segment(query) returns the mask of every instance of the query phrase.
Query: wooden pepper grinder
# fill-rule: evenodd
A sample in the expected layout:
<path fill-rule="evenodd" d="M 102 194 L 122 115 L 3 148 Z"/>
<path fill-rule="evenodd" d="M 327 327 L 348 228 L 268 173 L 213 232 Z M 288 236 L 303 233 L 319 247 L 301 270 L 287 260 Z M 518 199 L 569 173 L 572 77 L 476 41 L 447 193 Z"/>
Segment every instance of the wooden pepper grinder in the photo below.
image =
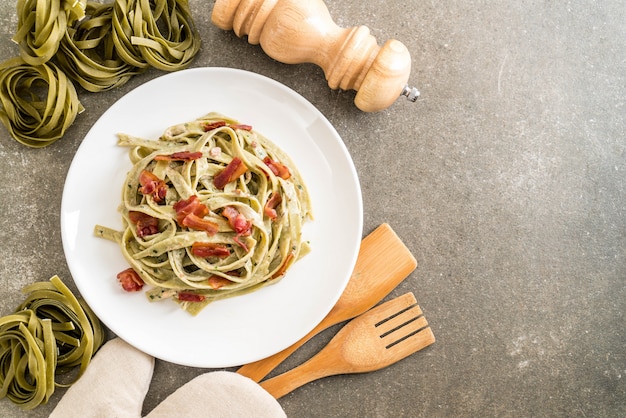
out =
<path fill-rule="evenodd" d="M 382 110 L 390 106 L 398 97 L 403 96 L 414 102 L 419 95 L 418 90 L 407 85 L 411 67 L 410 55 L 405 45 L 394 39 L 388 41 L 380 48 L 367 27 L 341 28 L 334 23 L 323 0 L 216 0 L 212 14 L 212 22 L 221 29 L 232 30 L 240 37 L 247 35 L 249 44 L 260 45 L 266 54 L 282 63 L 293 64 L 308 62 L 315 64 L 323 68 L 330 89 L 356 90 L 355 104 L 361 111 L 372 112 Z"/>

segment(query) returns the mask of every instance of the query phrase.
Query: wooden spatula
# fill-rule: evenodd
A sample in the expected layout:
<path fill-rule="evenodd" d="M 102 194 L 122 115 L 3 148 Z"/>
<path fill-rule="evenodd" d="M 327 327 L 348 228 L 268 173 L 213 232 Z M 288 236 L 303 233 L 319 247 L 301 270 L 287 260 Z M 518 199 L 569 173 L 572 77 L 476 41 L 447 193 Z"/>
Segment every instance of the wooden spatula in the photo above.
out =
<path fill-rule="evenodd" d="M 433 343 L 435 338 L 413 294 L 409 292 L 393 300 L 383 303 L 351 321 L 339 331 L 331 341 L 319 353 L 303 364 L 285 373 L 259 384 L 277 399 L 297 388 L 316 379 L 339 374 L 370 372 L 388 366 Z"/>
<path fill-rule="evenodd" d="M 258 382 L 298 348 L 315 335 L 329 327 L 362 314 L 375 305 L 386 296 L 417 267 L 417 262 L 408 249 L 388 224 L 382 224 L 365 238 L 362 241 L 356 264 L 350 279 L 344 291 L 335 306 L 319 324 L 303 338 L 284 350 L 267 358 L 242 366 L 237 372 Z"/>

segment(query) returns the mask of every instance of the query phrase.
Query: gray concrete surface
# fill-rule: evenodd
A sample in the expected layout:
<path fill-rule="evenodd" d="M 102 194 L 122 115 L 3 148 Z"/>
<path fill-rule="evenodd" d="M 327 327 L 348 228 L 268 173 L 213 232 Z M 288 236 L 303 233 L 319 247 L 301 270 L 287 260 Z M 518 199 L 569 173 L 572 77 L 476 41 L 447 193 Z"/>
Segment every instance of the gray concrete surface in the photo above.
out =
<path fill-rule="evenodd" d="M 209 23 L 213 2 L 189 1 L 204 45 L 193 66 L 224 66 L 254 71 L 284 83 L 313 103 L 335 126 L 350 151 L 360 177 L 364 204 L 364 236 L 384 221 L 390 224 L 416 257 L 420 266 L 391 295 L 414 291 L 438 339 L 433 346 L 386 369 L 368 374 L 331 377 L 307 385 L 279 400 L 289 417 L 626 417 L 626 153 L 626 9 L 622 1 L 448 1 L 327 1 L 332 17 L 341 26 L 367 25 L 380 42 L 393 37 L 405 43 L 413 55 L 411 80 L 423 93 L 417 104 L 400 101 L 381 113 L 365 114 L 353 107 L 354 92 L 329 91 L 320 69 L 312 65 L 285 65 L 268 58 L 260 49 Z M 0 212 L 4 216 L 0 233 L 0 312 L 7 315 L 21 298 L 21 286 L 58 274 L 73 286 L 62 248 L 59 215 L 64 180 L 73 156 L 89 128 L 112 103 L 140 84 L 163 73 L 152 70 L 111 93 L 79 93 L 85 109 L 63 139 L 45 149 L 28 149 L 10 138 L 5 128 L 0 128 Z M 153 383 L 144 404 L 144 415 L 183 383 L 206 371 L 157 361 Z M 15 1 L 0 3 L 0 61 L 18 55 L 17 47 L 10 39 L 16 29 Z M 64 392 L 60 388 L 49 403 L 30 412 L 21 411 L 5 399 L 0 402 L 0 417 L 46 417 Z M 288 370 L 320 349 L 337 330 L 336 326 L 315 338 L 276 371 Z"/>

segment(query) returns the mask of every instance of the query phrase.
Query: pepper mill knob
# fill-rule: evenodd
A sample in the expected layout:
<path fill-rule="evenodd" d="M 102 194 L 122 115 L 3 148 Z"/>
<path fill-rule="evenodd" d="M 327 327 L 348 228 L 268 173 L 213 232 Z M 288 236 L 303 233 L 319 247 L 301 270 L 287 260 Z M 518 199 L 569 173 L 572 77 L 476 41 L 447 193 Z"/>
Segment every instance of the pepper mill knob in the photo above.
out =
<path fill-rule="evenodd" d="M 409 87 L 407 83 L 411 67 L 411 58 L 406 46 L 399 41 L 390 39 L 381 48 L 366 26 L 342 28 L 334 23 L 323 0 L 216 0 L 212 14 L 212 22 L 221 29 L 234 31 L 239 38 L 247 35 L 249 44 L 260 44 L 265 53 L 276 60 L 287 64 L 312 63 L 322 67 L 330 89 L 356 90 L 355 103 L 358 108 L 367 112 L 379 111 L 388 107 L 401 95 L 414 102 L 419 95 L 417 89 Z"/>

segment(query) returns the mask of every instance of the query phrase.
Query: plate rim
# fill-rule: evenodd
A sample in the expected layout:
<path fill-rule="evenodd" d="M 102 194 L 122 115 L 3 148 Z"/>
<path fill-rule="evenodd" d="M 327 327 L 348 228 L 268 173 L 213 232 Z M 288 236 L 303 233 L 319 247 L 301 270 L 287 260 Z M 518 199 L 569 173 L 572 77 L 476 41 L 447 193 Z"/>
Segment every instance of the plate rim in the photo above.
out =
<path fill-rule="evenodd" d="M 323 122 L 325 128 L 330 129 L 337 140 L 335 144 L 340 148 L 351 172 L 350 175 L 354 182 L 357 201 L 352 203 L 356 205 L 358 218 L 356 222 L 358 233 L 355 246 L 352 250 L 348 264 L 350 273 L 344 276 L 339 290 L 332 298 L 328 298 L 326 306 L 320 311 L 318 323 L 328 314 L 341 295 L 349 280 L 357 258 L 363 231 L 363 207 L 362 194 L 359 178 L 353 161 L 343 140 L 335 128 L 319 109 L 294 90 L 282 83 L 264 75 L 242 69 L 223 67 L 197 67 L 157 76 L 137 86 L 125 93 L 100 115 L 87 132 L 73 157 L 66 176 L 62 196 L 60 221 L 64 255 L 73 280 L 81 295 L 85 293 L 84 282 L 75 278 L 75 260 L 71 260 L 69 246 L 67 208 L 67 202 L 71 193 L 68 188 L 68 184 L 75 175 L 78 166 L 75 162 L 87 150 L 86 140 L 92 136 L 99 128 L 102 121 L 109 117 L 122 102 L 155 84 L 166 82 L 171 79 L 175 81 L 189 73 L 222 73 L 251 78 L 267 84 L 288 95 L 294 100 L 307 107 L 307 111 L 312 113 Z M 223 362 L 207 363 L 195 361 L 188 359 L 175 359 L 168 356 L 164 356 L 133 341 L 126 339 L 128 343 L 153 356 L 172 363 L 195 367 L 227 367 L 242 364 L 241 362 Z M 284 346 L 275 348 L 276 353 L 297 341 L 317 325 L 316 323 L 300 331 L 300 336 Z M 117 327 L 112 327 L 106 319 L 101 320 L 114 334 L 118 335 Z M 258 359 L 274 354 L 265 352 Z M 315 214 L 315 202 L 313 202 L 313 209 Z M 91 302 L 84 297 L 88 304 Z"/>

